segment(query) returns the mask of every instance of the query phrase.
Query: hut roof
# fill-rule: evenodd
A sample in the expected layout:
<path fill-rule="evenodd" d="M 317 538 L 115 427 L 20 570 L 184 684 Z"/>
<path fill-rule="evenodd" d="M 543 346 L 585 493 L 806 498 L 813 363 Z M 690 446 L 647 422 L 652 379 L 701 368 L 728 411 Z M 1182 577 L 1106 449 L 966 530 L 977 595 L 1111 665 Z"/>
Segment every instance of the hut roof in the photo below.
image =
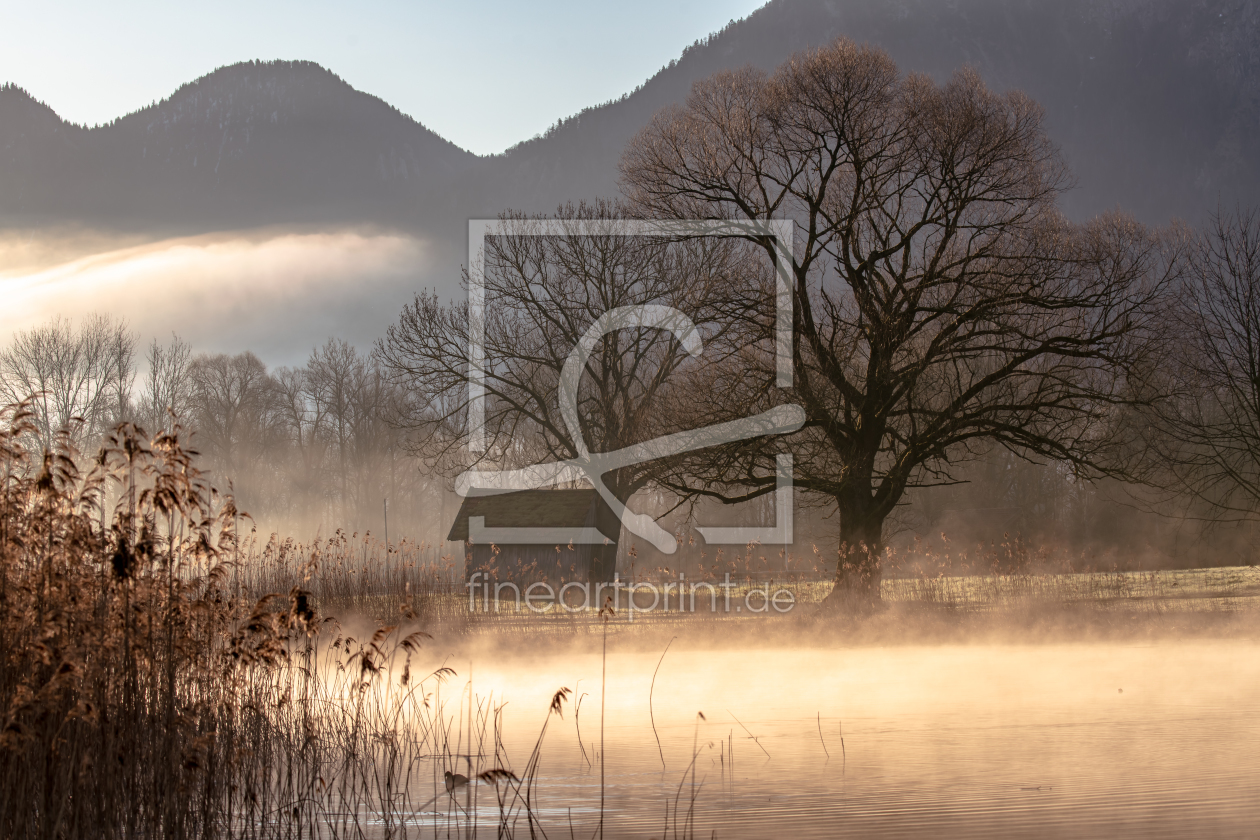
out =
<path fill-rule="evenodd" d="M 455 519 L 447 539 L 455 541 L 468 539 L 470 517 L 481 516 L 485 518 L 485 526 L 493 528 L 526 527 L 555 528 L 575 528 L 592 527 L 596 521 L 592 510 L 599 500 L 599 494 L 593 489 L 536 489 L 489 495 L 471 495 L 465 498 Z M 619 539 L 619 527 L 616 533 L 600 532 L 614 544 Z"/>

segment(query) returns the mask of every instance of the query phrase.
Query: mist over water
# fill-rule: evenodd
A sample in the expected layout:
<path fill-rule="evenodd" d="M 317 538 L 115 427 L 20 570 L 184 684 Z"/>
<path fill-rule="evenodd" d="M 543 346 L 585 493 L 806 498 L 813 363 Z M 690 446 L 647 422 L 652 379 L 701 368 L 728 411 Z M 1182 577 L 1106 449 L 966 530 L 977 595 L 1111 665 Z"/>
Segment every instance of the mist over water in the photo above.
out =
<path fill-rule="evenodd" d="M 900 837 L 1251 837 L 1260 817 L 1260 659 L 1255 641 L 974 645 L 699 650 L 677 641 L 661 661 L 659 651 L 629 651 L 616 639 L 610 641 L 605 714 L 608 837 L 661 837 L 668 803 L 671 837 L 675 816 L 682 827 L 694 786 L 688 767 L 696 744 L 695 836 Z M 583 653 L 451 658 L 461 675 L 443 691 L 453 696 L 471 673 L 474 694 L 503 708 L 503 746 L 512 765 L 522 765 L 533 746 L 552 695 L 561 685 L 575 690 L 563 721 L 552 719 L 543 747 L 538 782 L 538 810 L 549 829 L 590 833 L 598 819 L 600 656 Z M 492 821 L 493 792 L 479 787 L 479 806 Z M 582 753 L 572 710 L 579 698 Z M 649 690 L 658 660 L 660 664 L 649 710 Z"/>

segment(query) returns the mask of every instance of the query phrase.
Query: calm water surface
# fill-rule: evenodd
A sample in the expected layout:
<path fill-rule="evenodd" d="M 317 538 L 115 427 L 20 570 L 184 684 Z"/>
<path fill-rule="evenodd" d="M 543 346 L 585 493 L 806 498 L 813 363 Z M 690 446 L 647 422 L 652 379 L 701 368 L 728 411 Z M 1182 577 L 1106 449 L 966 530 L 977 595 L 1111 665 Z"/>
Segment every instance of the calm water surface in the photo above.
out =
<path fill-rule="evenodd" d="M 1260 837 L 1260 646 L 1251 641 L 1113 645 L 948 646 L 841 649 L 688 650 L 677 641 L 660 666 L 652 696 L 658 747 L 647 697 L 660 652 L 627 652 L 610 641 L 605 714 L 607 837 L 658 837 L 680 831 L 694 790 L 694 835 L 725 837 Z M 536 792 L 548 835 L 590 837 L 599 816 L 600 656 L 539 653 L 507 661 L 490 655 L 451 662 L 465 686 L 471 669 L 475 695 L 503 703 L 503 744 L 512 767 L 521 770 L 537 738 L 550 697 L 561 685 L 575 690 L 561 721 L 553 718 L 543 745 Z M 478 812 L 493 820 L 492 791 L 478 790 Z"/>

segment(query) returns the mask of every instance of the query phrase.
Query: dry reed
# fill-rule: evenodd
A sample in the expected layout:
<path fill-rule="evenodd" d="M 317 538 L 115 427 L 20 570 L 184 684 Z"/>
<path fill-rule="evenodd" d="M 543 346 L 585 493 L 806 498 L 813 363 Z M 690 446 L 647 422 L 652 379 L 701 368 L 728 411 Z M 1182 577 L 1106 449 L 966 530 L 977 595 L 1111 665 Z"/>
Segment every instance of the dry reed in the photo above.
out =
<path fill-rule="evenodd" d="M 320 599 L 308 588 L 330 553 L 306 552 L 289 582 L 274 576 L 264 582 L 282 593 L 256 594 L 258 569 L 242 568 L 237 526 L 245 517 L 200 474 L 178 427 L 149 441 L 136 426 L 121 425 L 84 469 L 65 432 L 45 452 L 33 448 L 30 410 L 21 404 L 0 416 L 0 761 L 0 835 L 9 838 L 187 838 L 408 837 L 436 831 L 473 835 L 479 821 L 510 837 L 521 821 L 532 833 L 541 828 L 532 809 L 541 735 L 524 773 L 514 774 L 502 749 L 500 708 L 475 698 L 469 685 L 466 708 L 449 713 L 440 693 L 452 670 L 414 675 L 413 658 L 425 640 L 415 589 L 404 586 L 401 623 L 378 627 L 357 638 L 320 612 Z M 462 806 L 443 781 L 452 770 L 470 770 Z M 478 814 L 473 787 L 498 790 L 492 812 Z M 324 600 L 333 600 L 335 576 L 325 576 Z M 551 704 L 558 714 L 564 691 Z"/>

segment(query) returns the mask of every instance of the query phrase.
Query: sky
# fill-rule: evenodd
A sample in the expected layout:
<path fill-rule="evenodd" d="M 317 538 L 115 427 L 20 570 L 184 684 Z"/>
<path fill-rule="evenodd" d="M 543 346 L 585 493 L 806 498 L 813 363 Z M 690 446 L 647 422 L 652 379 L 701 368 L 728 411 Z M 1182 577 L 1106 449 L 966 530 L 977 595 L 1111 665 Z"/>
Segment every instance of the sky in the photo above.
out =
<path fill-rule="evenodd" d="M 304 59 L 320 63 L 357 88 L 381 98 L 457 145 L 479 154 L 494 154 L 546 130 L 558 119 L 629 92 L 681 53 L 686 46 L 763 5 L 764 0 L 637 0 L 633 2 L 407 2 L 388 0 L 350 3 L 312 2 L 239 2 L 194 3 L 0 0 L 0 81 L 18 84 L 72 123 L 101 124 L 171 95 L 178 86 L 224 65 L 252 59 Z"/>
<path fill-rule="evenodd" d="M 546 130 L 559 119 L 632 91 L 696 41 L 755 10 L 766 0 L 643 0 L 637 3 L 445 3 L 381 0 L 340 5 L 324 2 L 215 3 L 91 2 L 32 3 L 0 0 L 0 81 L 18 84 L 70 122 L 100 124 L 169 96 L 180 86 L 227 64 L 254 59 L 306 59 L 323 65 L 360 90 L 376 95 L 456 144 L 479 154 L 496 153 Z M 367 349 L 417 290 L 434 282 L 429 243 L 404 235 L 260 230 L 153 242 L 62 230 L 39 235 L 0 231 L 0 286 L 10 298 L 0 314 L 0 343 L 15 332 L 61 316 L 74 320 L 127 303 L 123 315 L 145 343 L 177 332 L 198 351 L 235 353 L 250 348 L 271 365 L 298 364 L 331 334 Z"/>

